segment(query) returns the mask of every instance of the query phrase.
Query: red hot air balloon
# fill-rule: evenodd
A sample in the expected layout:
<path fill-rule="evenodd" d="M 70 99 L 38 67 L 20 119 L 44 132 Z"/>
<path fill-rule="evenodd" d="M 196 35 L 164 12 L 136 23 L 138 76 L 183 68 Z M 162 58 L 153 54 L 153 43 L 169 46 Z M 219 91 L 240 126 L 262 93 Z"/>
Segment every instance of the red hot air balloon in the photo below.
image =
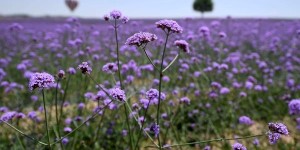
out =
<path fill-rule="evenodd" d="M 74 11 L 78 5 L 78 1 L 76 0 L 67 0 L 65 1 L 67 6 L 68 6 L 71 11 Z"/>

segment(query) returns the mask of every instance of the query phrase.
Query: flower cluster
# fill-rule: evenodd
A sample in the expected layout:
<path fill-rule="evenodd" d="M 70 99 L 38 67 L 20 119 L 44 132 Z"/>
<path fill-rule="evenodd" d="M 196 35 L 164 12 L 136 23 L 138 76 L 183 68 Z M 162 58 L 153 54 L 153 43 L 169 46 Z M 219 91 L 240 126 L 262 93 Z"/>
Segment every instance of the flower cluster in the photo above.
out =
<path fill-rule="evenodd" d="M 183 29 L 181 26 L 179 26 L 177 22 L 173 20 L 169 20 L 166 19 L 162 20 L 161 20 L 157 22 L 156 23 L 157 28 L 161 28 L 163 30 L 167 32 L 174 33 L 182 33 Z"/>
<path fill-rule="evenodd" d="M 109 74 L 113 74 L 113 73 L 117 72 L 118 68 L 117 64 L 113 63 L 109 63 L 105 64 L 102 68 L 102 72 L 103 71 Z"/>
<path fill-rule="evenodd" d="M 232 149 L 235 150 L 247 150 L 247 148 L 243 145 L 239 143 L 236 143 L 232 145 Z"/>
<path fill-rule="evenodd" d="M 295 99 L 291 101 L 290 101 L 288 105 L 289 109 L 289 113 L 293 115 L 295 115 L 300 114 L 300 99 Z"/>
<path fill-rule="evenodd" d="M 104 15 L 103 19 L 106 21 L 108 21 L 112 19 L 113 20 L 117 20 L 121 19 L 122 23 L 125 24 L 129 21 L 129 18 L 125 16 L 124 15 L 123 17 L 121 12 L 117 10 L 112 10 L 114 11 L 111 11 L 109 15 L 105 14 L 107 15 Z"/>
<path fill-rule="evenodd" d="M 78 65 L 77 69 L 82 70 L 80 71 L 84 74 L 90 74 L 92 71 L 92 69 L 87 62 L 83 62 L 79 65 Z"/>
<path fill-rule="evenodd" d="M 109 90 L 109 95 L 116 100 L 123 102 L 126 101 L 126 96 L 124 91 L 117 87 L 115 88 L 113 88 Z"/>
<path fill-rule="evenodd" d="M 183 50 L 183 52 L 188 53 L 190 52 L 189 45 L 185 40 L 176 40 L 174 43 L 175 45 L 179 47 L 179 48 Z"/>
<path fill-rule="evenodd" d="M 277 142 L 280 138 L 281 135 L 288 135 L 289 133 L 287 128 L 284 124 L 280 123 L 269 123 L 268 125 L 269 129 L 268 136 L 270 144 L 274 144 L 277 143 Z"/>
<path fill-rule="evenodd" d="M 30 90 L 33 90 L 37 88 L 43 89 L 46 88 L 50 88 L 53 84 L 55 81 L 54 77 L 51 75 L 47 73 L 43 72 L 44 73 L 36 73 L 32 74 L 30 78 L 29 85 Z"/>
<path fill-rule="evenodd" d="M 240 124 L 251 125 L 253 124 L 253 122 L 249 117 L 245 116 L 241 116 L 239 119 L 239 122 Z"/>
<path fill-rule="evenodd" d="M 144 44 L 146 44 L 157 39 L 157 36 L 154 34 L 146 32 L 138 32 L 140 33 L 135 33 L 135 34 L 128 38 L 125 44 L 129 45 L 133 45 L 140 46 Z"/>

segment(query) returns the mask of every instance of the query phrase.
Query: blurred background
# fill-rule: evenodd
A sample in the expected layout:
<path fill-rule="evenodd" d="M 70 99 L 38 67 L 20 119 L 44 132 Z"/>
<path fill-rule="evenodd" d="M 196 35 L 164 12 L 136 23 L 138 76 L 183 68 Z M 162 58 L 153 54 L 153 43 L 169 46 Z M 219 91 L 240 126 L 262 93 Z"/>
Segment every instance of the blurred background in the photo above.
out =
<path fill-rule="evenodd" d="M 196 0 L 150 0 L 146 1 L 136 0 L 66 0 L 69 1 L 76 1 L 73 7 L 73 12 L 70 8 L 65 0 L 0 0 L 0 16 L 21 16 L 44 17 L 70 17 L 68 16 L 84 18 L 102 18 L 103 15 L 114 9 L 120 10 L 130 18 L 174 18 L 197 17 L 201 17 L 201 14 L 193 9 L 193 4 Z M 213 18 L 223 18 L 229 16 L 237 18 L 292 18 L 290 19 L 300 18 L 300 0 L 221 0 L 213 0 L 213 11 L 204 14 L 204 17 Z"/>

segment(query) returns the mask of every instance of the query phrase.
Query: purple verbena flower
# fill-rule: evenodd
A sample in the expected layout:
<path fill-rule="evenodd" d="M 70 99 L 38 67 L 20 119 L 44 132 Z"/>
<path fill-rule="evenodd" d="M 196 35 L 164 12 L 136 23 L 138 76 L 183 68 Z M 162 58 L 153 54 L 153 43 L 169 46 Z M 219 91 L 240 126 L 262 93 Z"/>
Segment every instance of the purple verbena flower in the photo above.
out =
<path fill-rule="evenodd" d="M 247 148 L 243 145 L 239 143 L 236 143 L 232 145 L 232 149 L 235 150 L 247 150 Z"/>
<path fill-rule="evenodd" d="M 157 28 L 161 28 L 163 30 L 167 32 L 174 33 L 182 33 L 183 30 L 181 26 L 179 26 L 177 22 L 173 20 L 169 20 L 166 19 L 162 20 L 161 20 L 157 22 L 156 23 Z"/>
<path fill-rule="evenodd" d="M 278 140 L 279 140 L 281 135 L 278 133 L 274 133 L 270 132 L 268 133 L 269 143 L 272 144 L 276 144 Z"/>
<path fill-rule="evenodd" d="M 185 40 L 176 40 L 174 43 L 175 45 L 179 47 L 179 48 L 183 50 L 183 52 L 188 53 L 190 52 L 189 45 Z"/>
<path fill-rule="evenodd" d="M 134 45 L 139 47 L 140 46 L 144 44 L 146 44 L 152 41 L 157 40 L 157 36 L 154 34 L 146 32 L 138 32 L 140 33 L 135 33 L 135 34 L 128 38 L 125 44 L 130 45 Z"/>
<path fill-rule="evenodd" d="M 123 102 L 126 101 L 126 96 L 124 91 L 117 87 L 115 88 L 113 88 L 109 90 L 109 95 L 116 100 Z"/>
<path fill-rule="evenodd" d="M 121 18 L 122 14 L 121 12 L 117 10 L 114 10 L 110 12 L 110 17 L 114 19 L 116 19 L 116 20 Z"/>
<path fill-rule="evenodd" d="M 284 135 L 288 135 L 289 133 L 289 132 L 286 126 L 282 123 L 272 123 L 272 122 L 268 124 L 269 130 L 274 133 L 278 133 Z"/>
<path fill-rule="evenodd" d="M 117 64 L 113 63 L 109 63 L 105 64 L 102 68 L 102 72 L 103 71 L 109 74 L 115 74 L 113 73 L 117 72 L 118 68 Z"/>
<path fill-rule="evenodd" d="M 251 125 L 253 124 L 253 122 L 249 117 L 245 116 L 241 116 L 239 119 L 239 122 L 240 124 Z"/>
<path fill-rule="evenodd" d="M 160 130 L 159 124 L 158 126 L 155 122 L 155 124 L 152 124 L 150 128 L 150 131 L 154 133 L 155 137 L 158 137 Z"/>
<path fill-rule="evenodd" d="M 289 112 L 291 115 L 295 115 L 300 114 L 300 99 L 294 99 L 290 101 L 288 105 L 289 109 Z"/>
<path fill-rule="evenodd" d="M 77 68 L 80 69 L 83 74 L 90 74 L 92 71 L 92 69 L 87 62 L 83 62 L 79 65 L 78 66 Z"/>
<path fill-rule="evenodd" d="M 29 85 L 30 90 L 34 90 L 34 89 L 38 88 L 42 89 L 51 87 L 52 84 L 54 84 L 55 80 L 53 76 L 47 73 L 35 73 L 33 74 L 32 74 L 30 78 Z"/>

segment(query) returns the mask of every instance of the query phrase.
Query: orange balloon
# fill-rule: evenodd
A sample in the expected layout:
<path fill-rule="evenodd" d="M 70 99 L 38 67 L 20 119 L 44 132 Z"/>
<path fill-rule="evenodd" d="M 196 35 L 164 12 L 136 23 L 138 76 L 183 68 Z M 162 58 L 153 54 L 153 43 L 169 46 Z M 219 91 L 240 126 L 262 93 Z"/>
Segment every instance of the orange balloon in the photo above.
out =
<path fill-rule="evenodd" d="M 74 11 L 78 5 L 78 1 L 76 0 L 67 0 L 65 1 L 67 6 L 68 6 L 71 11 Z"/>

